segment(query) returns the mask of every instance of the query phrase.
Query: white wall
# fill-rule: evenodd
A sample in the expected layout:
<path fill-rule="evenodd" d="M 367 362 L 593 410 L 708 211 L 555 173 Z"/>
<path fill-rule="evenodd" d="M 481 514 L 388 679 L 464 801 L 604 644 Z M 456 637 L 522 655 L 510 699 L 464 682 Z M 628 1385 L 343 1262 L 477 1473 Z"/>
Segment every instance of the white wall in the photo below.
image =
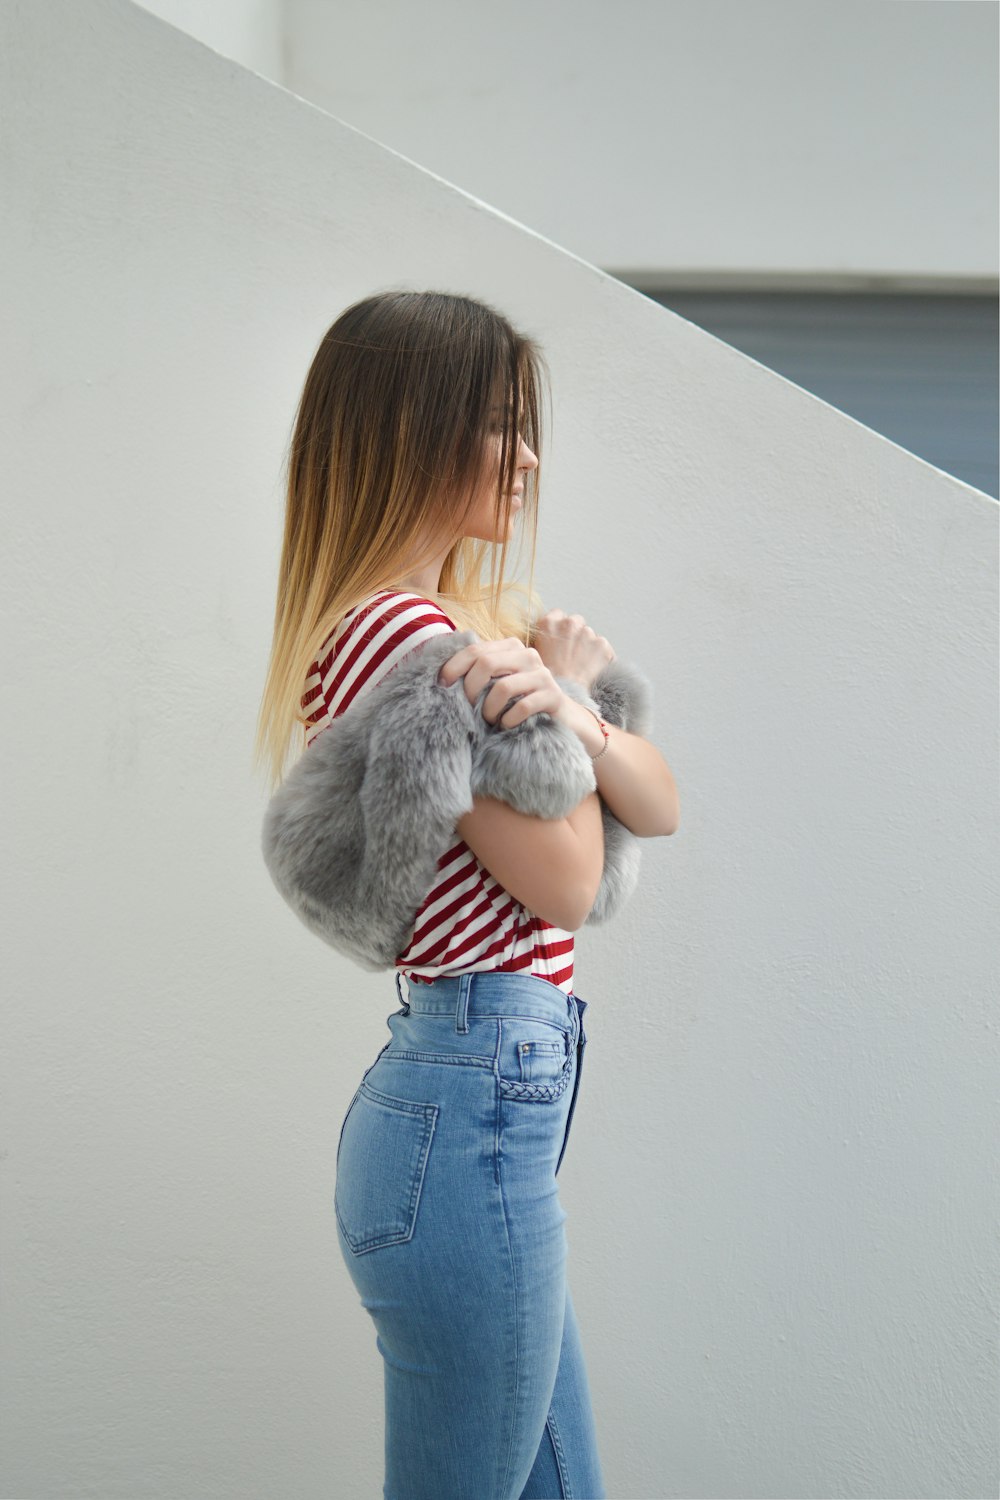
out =
<path fill-rule="evenodd" d="M 219 53 L 276 82 L 283 83 L 286 66 L 285 37 L 287 30 L 284 0 L 211 0 L 210 5 L 204 0 L 136 0 L 142 7 L 192 36 Z"/>
<path fill-rule="evenodd" d="M 502 6 L 455 0 L 366 0 L 366 4 L 269 0 L 281 13 L 285 39 L 283 70 L 269 75 L 326 110 L 576 253 L 643 285 L 826 286 L 968 288 L 968 278 L 995 288 L 998 266 L 998 6 L 978 0 L 630 0 L 509 0 Z M 237 0 L 215 10 L 184 0 L 146 0 L 147 4 L 225 52 L 223 16 L 238 15 Z M 258 67 L 245 53 L 245 25 L 233 23 L 230 54 Z"/>
<path fill-rule="evenodd" d="M 619 271 L 691 272 L 702 281 L 719 272 L 889 276 L 994 275 L 997 271 L 997 6 L 952 0 L 752 0 L 627 0 L 512 0 L 501 6 L 437 0 L 430 7 L 394 0 L 362 5 L 286 0 L 288 87 L 596 264 Z"/>
<path fill-rule="evenodd" d="M 580 611 L 656 684 L 655 739 L 677 775 L 684 816 L 677 836 L 645 843 L 642 886 L 622 920 L 579 934 L 576 988 L 589 1003 L 586 1071 L 559 1185 L 610 1496 L 979 1496 L 996 1492 L 997 1124 L 997 503 L 922 462 L 697 328 L 124 0 L 35 1 L 0 8 L 0 66 L 9 142 L 0 162 L 7 262 L 4 365 L 5 836 L 2 1495 L 244 1500 L 376 1495 L 382 1482 L 382 1371 L 372 1328 L 339 1258 L 332 1205 L 336 1143 L 343 1114 L 398 1002 L 391 976 L 365 974 L 308 934 L 278 899 L 258 851 L 265 794 L 249 765 L 269 637 L 281 525 L 280 472 L 300 387 L 320 334 L 350 300 L 390 284 L 451 289 L 491 299 L 542 341 L 557 406 L 543 481 L 540 584 L 545 604 Z"/>

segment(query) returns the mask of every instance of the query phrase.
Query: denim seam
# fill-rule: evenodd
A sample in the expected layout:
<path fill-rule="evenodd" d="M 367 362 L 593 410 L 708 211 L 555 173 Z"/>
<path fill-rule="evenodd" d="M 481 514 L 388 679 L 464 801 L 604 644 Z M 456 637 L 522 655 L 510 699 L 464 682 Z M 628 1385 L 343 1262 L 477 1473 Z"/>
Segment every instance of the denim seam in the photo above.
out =
<path fill-rule="evenodd" d="M 431 1102 L 415 1101 L 390 1095 L 363 1080 L 358 1090 L 368 1095 L 373 1101 L 400 1112 L 423 1115 L 425 1119 L 436 1118 L 440 1108 L 438 1104 Z"/>
<path fill-rule="evenodd" d="M 505 1491 L 511 1465 L 517 1421 L 517 1402 L 519 1369 L 518 1318 L 518 1294 L 516 1260 L 513 1251 L 510 1234 L 508 1209 L 503 1188 L 501 1165 L 499 1150 L 499 1118 L 502 1105 L 502 1101 L 498 1094 L 498 1149 L 497 1154 L 498 1180 L 500 1184 L 500 1198 L 510 1262 L 514 1294 L 514 1389 L 511 1412 L 511 1423 L 507 1459 L 500 1486 L 501 1494 Z M 498 1054 L 500 1045 L 500 1027 L 498 1027 Z"/>
<path fill-rule="evenodd" d="M 573 1034 L 573 1021 L 555 1021 L 532 1012 L 523 1014 L 505 1011 L 495 1012 L 476 1010 L 471 1013 L 470 1020 L 485 1019 L 523 1020 L 545 1025 L 568 1036 Z M 426 1016 L 441 1017 L 454 1015 L 453 1008 L 446 1011 L 431 1011 L 415 1009 L 411 1006 L 407 1014 L 417 1016 Z"/>
<path fill-rule="evenodd" d="M 466 1055 L 440 1054 L 402 1049 L 394 1049 L 385 1060 L 390 1061 L 396 1058 L 438 1062 L 463 1066 L 473 1066 L 489 1069 L 493 1068 L 493 1057 L 485 1055 Z"/>
<path fill-rule="evenodd" d="M 550 1406 L 546 1421 L 556 1458 L 562 1492 L 563 1500 L 572 1500 L 573 1494 L 569 1479 L 569 1473 L 565 1461 L 565 1452 L 556 1422 Z"/>
<path fill-rule="evenodd" d="M 500 1088 L 500 1076 L 499 1067 L 502 1039 L 502 1029 L 498 1021 L 496 1030 L 497 1034 L 492 1065 L 492 1069 L 494 1077 L 496 1106 L 495 1113 L 494 1138 L 494 1177 L 496 1185 L 501 1186 L 500 1162 L 501 1144 L 502 1110 L 502 1094 Z"/>

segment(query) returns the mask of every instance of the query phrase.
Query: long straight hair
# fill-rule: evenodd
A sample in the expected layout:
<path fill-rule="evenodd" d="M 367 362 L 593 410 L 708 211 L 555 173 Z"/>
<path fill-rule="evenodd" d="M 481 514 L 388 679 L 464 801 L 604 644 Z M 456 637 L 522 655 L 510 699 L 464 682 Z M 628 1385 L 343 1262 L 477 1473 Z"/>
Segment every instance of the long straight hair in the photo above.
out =
<path fill-rule="evenodd" d="M 285 516 L 270 656 L 258 716 L 253 762 L 266 767 L 272 793 L 286 773 L 289 754 L 304 749 L 308 724 L 302 702 L 307 677 L 322 648 L 347 613 L 381 588 L 406 587 L 405 577 L 427 565 L 456 537 L 443 562 L 438 591 L 420 591 L 439 604 L 460 629 L 472 629 L 481 641 L 516 637 L 531 645 L 531 623 L 541 611 L 534 586 L 541 442 L 540 404 L 543 374 L 551 408 L 547 369 L 539 346 L 491 306 L 469 297 L 433 291 L 388 290 L 365 298 L 346 308 L 323 336 L 310 366 L 296 412 L 288 459 Z M 526 476 L 520 521 L 531 537 L 528 588 L 506 577 L 510 499 L 521 435 L 540 461 Z M 497 429 L 499 408 L 502 439 L 495 493 L 500 544 L 461 535 L 482 478 L 487 442 Z M 482 581 L 486 558 L 490 559 L 490 584 Z"/>

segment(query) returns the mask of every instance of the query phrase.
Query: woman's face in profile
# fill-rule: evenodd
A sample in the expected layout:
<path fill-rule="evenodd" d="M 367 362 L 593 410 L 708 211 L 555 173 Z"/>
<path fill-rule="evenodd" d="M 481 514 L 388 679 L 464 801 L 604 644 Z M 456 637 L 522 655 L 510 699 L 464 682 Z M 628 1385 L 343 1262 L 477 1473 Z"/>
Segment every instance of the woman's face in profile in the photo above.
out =
<path fill-rule="evenodd" d="M 490 541 L 498 540 L 499 519 L 496 513 L 496 488 L 500 471 L 502 436 L 502 414 L 498 408 L 492 413 L 484 463 L 480 481 L 465 530 L 464 535 Z M 523 490 L 526 473 L 538 466 L 537 457 L 527 445 L 519 433 L 516 472 L 510 516 L 510 528 L 512 529 L 515 516 L 522 503 L 518 496 Z"/>

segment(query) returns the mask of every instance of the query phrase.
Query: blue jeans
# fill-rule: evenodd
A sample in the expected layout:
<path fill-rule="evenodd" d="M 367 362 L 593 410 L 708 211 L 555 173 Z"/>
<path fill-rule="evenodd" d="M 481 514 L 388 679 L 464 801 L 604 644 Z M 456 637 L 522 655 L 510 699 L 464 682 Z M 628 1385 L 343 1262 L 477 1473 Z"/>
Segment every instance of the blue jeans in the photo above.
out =
<path fill-rule="evenodd" d="M 386 1500 L 605 1500 L 583 1352 L 566 1277 L 567 1244 L 556 1176 L 568 1139 L 583 1061 L 585 1001 L 538 977 L 495 971 L 442 977 L 429 984 L 408 982 L 401 1009 L 387 1017 L 391 1038 L 365 1073 L 342 1123 L 337 1155 L 335 1211 L 340 1249 L 362 1304 L 373 1320 L 384 1368 Z"/>

